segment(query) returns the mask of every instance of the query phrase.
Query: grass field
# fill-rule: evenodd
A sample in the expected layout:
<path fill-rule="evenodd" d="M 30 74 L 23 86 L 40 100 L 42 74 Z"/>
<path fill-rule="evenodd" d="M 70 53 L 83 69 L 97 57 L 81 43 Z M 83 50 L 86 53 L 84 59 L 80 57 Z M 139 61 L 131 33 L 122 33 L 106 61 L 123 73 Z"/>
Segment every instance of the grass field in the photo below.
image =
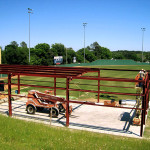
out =
<path fill-rule="evenodd" d="M 82 150 L 86 149 L 93 150 L 125 150 L 131 149 L 134 150 L 150 150 L 150 112 L 149 112 L 143 139 L 139 139 L 123 137 L 103 134 L 89 132 L 85 131 L 81 131 L 73 130 L 66 128 L 54 127 L 42 124 L 30 122 L 26 122 L 21 120 L 19 120 L 1 115 L 0 116 L 0 149 L 13 149 L 18 150 L 23 149 L 21 150 L 28 149 L 69 149 L 67 150 L 73 149 Z M 109 77 L 134 78 L 138 72 L 126 72 L 106 71 L 102 71 L 101 76 Z M 31 77 L 30 76 L 30 80 L 36 80 L 35 82 L 31 81 L 21 81 L 23 83 L 27 83 L 41 85 L 53 86 L 53 82 L 52 84 L 50 81 L 54 82 L 52 78 Z M 70 94 L 70 96 L 74 96 L 78 99 L 87 99 L 92 96 L 95 98 L 98 96 L 83 92 L 75 92 Z M 149 66 L 105 66 L 102 68 L 111 68 L 132 69 L 143 69 L 150 70 Z M 78 80 L 73 80 L 72 83 L 71 88 L 81 88 L 81 85 L 79 86 L 76 84 L 88 84 L 98 84 L 94 81 L 91 82 Z M 126 92 L 127 93 L 135 92 L 134 89 L 127 89 L 127 91 L 122 91 L 125 89 L 115 88 L 110 88 L 102 87 L 101 90 Z M 121 99 L 125 98 L 124 96 L 112 95 L 102 95 L 101 93 L 101 98 L 106 99 Z M 87 87 L 86 85 L 82 85 L 82 89 L 95 89 L 98 88 L 93 86 Z M 101 84 L 118 85 L 118 82 L 106 82 L 108 83 L 101 82 Z M 134 84 L 122 83 L 121 86 L 129 86 L 134 87 Z M 65 95 L 65 91 L 57 90 L 58 95 Z M 57 83 L 57 86 L 61 87 L 65 87 L 65 84 Z M 28 90 L 33 88 L 29 87 L 20 91 L 27 92 Z M 57 82 L 63 82 L 65 83 L 65 79 L 58 79 Z M 45 89 L 41 89 L 35 88 L 43 92 Z M 24 77 L 21 79 L 29 79 L 29 77 Z M 46 81 L 42 83 L 37 81 Z M 15 84 L 16 80 L 13 81 Z M 96 66 L 99 67 L 101 66 Z M 128 97 L 131 98 L 133 97 Z"/>
<path fill-rule="evenodd" d="M 5 150 L 18 150 L 22 149 L 23 150 L 30 149 L 34 150 L 40 149 L 44 150 L 55 149 L 59 150 L 62 149 L 66 149 L 71 150 L 69 149 L 82 150 L 131 150 L 129 149 L 136 150 L 149 150 L 150 148 L 150 140 L 148 139 L 139 139 L 123 137 L 103 134 L 95 133 L 84 131 L 73 130 L 66 128 L 55 127 L 51 127 L 47 125 L 19 120 L 1 115 L 0 116 L 0 149 Z"/>

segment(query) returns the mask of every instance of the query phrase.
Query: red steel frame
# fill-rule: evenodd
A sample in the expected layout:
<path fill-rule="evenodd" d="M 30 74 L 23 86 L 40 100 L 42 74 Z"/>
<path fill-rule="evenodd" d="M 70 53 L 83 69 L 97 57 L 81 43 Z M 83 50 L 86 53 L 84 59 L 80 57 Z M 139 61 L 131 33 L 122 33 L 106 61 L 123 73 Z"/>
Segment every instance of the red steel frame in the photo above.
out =
<path fill-rule="evenodd" d="M 90 105 L 103 106 L 105 105 L 102 105 L 98 104 L 99 102 L 100 93 L 109 94 L 124 95 L 137 96 L 141 96 L 143 97 L 142 104 L 142 108 L 136 108 L 124 107 L 127 109 L 133 109 L 140 110 L 142 111 L 141 118 L 141 125 L 140 136 L 144 135 L 143 134 L 143 125 L 145 125 L 145 120 L 147 112 L 149 105 L 149 90 L 150 70 L 146 75 L 146 76 L 145 80 L 137 80 L 126 78 L 118 78 L 100 77 L 100 71 L 103 70 L 124 71 L 140 71 L 138 70 L 134 70 L 114 69 L 94 68 L 86 68 L 68 67 L 64 67 L 44 66 L 37 66 L 17 65 L 0 65 L 0 73 L 3 74 L 7 74 L 8 76 L 8 94 L 2 94 L 4 95 L 8 95 L 9 115 L 10 116 L 12 116 L 12 106 L 11 97 L 14 96 L 19 96 L 17 95 L 12 95 L 11 92 L 11 85 L 17 85 L 18 87 L 18 94 L 20 94 L 20 86 L 25 86 L 36 87 L 52 89 L 54 90 L 54 95 L 56 95 L 56 90 L 58 89 L 62 90 L 66 90 L 66 126 L 69 126 L 69 104 L 72 103 L 85 104 Z M 108 81 L 129 82 L 143 82 L 143 94 L 128 93 L 112 92 L 101 91 L 99 86 L 106 86 L 108 85 L 100 85 L 100 81 Z M 21 75 L 30 76 L 51 77 L 55 78 L 54 79 L 54 87 L 46 86 L 42 86 L 25 84 L 21 84 L 20 81 L 20 77 Z M 87 102 L 70 100 L 69 97 L 69 91 L 77 91 L 88 92 L 97 93 L 98 95 L 97 101 L 98 103 Z M 93 80 L 97 80 L 98 84 L 98 88 L 96 91 L 94 90 L 72 89 L 68 86 L 72 83 L 69 82 L 74 79 Z M 66 78 L 66 88 L 58 87 L 56 85 L 56 79 L 58 78 Z M 81 76 L 84 74 L 89 72 L 97 72 L 99 76 Z M 18 77 L 17 81 L 18 80 L 17 84 L 11 83 L 11 78 L 17 75 Z M 108 86 L 109 87 L 132 88 L 130 87 L 112 86 Z M 105 106 L 106 107 L 115 107 L 113 106 Z M 115 106 L 117 108 L 125 108 L 123 107 L 117 107 Z M 0 84 L 4 84 L 5 83 L 0 83 Z"/>

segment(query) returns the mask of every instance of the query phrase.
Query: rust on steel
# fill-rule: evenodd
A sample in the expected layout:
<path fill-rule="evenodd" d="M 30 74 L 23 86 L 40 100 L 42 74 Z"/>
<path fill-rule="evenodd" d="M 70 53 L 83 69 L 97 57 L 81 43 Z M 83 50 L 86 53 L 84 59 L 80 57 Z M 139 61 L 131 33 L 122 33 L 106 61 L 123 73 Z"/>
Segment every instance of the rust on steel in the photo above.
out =
<path fill-rule="evenodd" d="M 56 77 L 54 77 L 54 94 L 56 97 Z"/>
<path fill-rule="evenodd" d="M 20 75 L 18 73 L 18 94 L 20 94 Z"/>
<path fill-rule="evenodd" d="M 9 115 L 11 118 L 12 114 L 12 108 L 11 95 L 11 74 L 8 74 L 8 99 L 9 111 Z"/>
<path fill-rule="evenodd" d="M 98 97 L 97 102 L 99 103 L 100 91 L 100 80 L 98 80 Z M 98 78 L 100 78 L 100 69 L 98 72 Z"/>
<path fill-rule="evenodd" d="M 69 124 L 69 83 L 70 79 L 68 78 L 66 78 L 66 102 L 67 100 L 66 105 L 66 125 L 68 128 Z"/>

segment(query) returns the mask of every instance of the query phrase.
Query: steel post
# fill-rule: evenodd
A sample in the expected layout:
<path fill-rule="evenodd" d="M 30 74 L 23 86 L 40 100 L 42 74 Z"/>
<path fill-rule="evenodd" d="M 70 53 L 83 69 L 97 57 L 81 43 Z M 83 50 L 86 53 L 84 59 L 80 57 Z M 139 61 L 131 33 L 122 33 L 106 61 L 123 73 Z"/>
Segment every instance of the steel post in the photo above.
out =
<path fill-rule="evenodd" d="M 145 102 L 146 98 L 146 95 L 144 98 L 144 111 L 143 122 L 144 126 L 145 125 L 146 113 L 146 100 Z"/>
<path fill-rule="evenodd" d="M 144 114 L 144 110 L 143 110 L 142 111 L 141 116 L 141 123 L 140 134 L 141 138 L 143 134 L 143 122 Z M 143 109 L 143 101 L 142 102 L 142 108 Z"/>
<path fill-rule="evenodd" d="M 145 118 L 146 114 L 146 95 L 147 89 L 146 88 L 146 84 L 145 82 L 143 89 L 143 94 L 144 94 L 143 98 L 143 102 L 144 106 L 143 105 L 144 110 L 143 119 L 143 123 L 145 126 L 145 120 L 146 116 Z"/>
<path fill-rule="evenodd" d="M 100 91 L 100 80 L 98 80 L 98 97 L 97 102 L 99 103 Z M 100 69 L 98 72 L 98 78 L 100 78 Z"/>
<path fill-rule="evenodd" d="M 145 83 L 143 86 L 143 94 L 144 96 L 142 98 L 142 107 L 141 120 L 141 124 L 140 135 L 142 138 L 143 132 L 143 126 L 145 123 L 145 110 L 146 112 L 145 103 L 145 95 L 146 97 L 145 93 L 146 89 L 145 91 Z"/>
<path fill-rule="evenodd" d="M 11 95 L 11 74 L 8 74 L 8 99 L 9 111 L 9 115 L 11 118 L 12 114 L 12 108 Z"/>
<path fill-rule="evenodd" d="M 20 75 L 18 75 L 18 94 L 20 94 Z"/>
<path fill-rule="evenodd" d="M 66 105 L 66 125 L 68 128 L 69 124 L 69 80 L 71 79 L 67 78 L 66 79 L 66 102 L 67 100 Z"/>
<path fill-rule="evenodd" d="M 56 97 L 56 77 L 54 77 L 54 94 Z"/>
<path fill-rule="evenodd" d="M 149 107 L 149 77 L 147 80 L 147 91 L 148 89 L 147 94 L 147 110 Z"/>

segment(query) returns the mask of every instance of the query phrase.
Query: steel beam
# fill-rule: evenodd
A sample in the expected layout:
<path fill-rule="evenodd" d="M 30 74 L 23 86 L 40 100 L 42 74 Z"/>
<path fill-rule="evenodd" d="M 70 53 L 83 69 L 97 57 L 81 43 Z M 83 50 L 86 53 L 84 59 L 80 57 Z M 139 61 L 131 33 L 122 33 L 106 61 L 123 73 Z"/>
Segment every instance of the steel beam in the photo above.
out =
<path fill-rule="evenodd" d="M 69 100 L 69 103 L 84 104 L 87 105 L 92 105 L 106 107 L 111 107 L 118 108 L 129 109 L 140 110 L 144 110 L 142 108 L 128 107 L 115 106 L 107 105 L 103 105 L 99 103 L 88 102 L 86 101 L 81 101 Z"/>
<path fill-rule="evenodd" d="M 20 94 L 20 75 L 18 75 L 18 94 Z"/>
<path fill-rule="evenodd" d="M 20 84 L 20 86 L 25 86 L 32 87 L 45 88 L 50 89 L 48 88 L 53 89 L 55 88 L 53 87 L 48 86 L 34 85 L 24 84 Z M 62 90 L 66 90 L 66 88 L 60 87 L 56 87 L 56 89 Z M 10 85 L 19 85 L 17 84 L 11 83 L 13 84 Z"/>
<path fill-rule="evenodd" d="M 99 103 L 100 91 L 100 80 L 98 80 L 98 95 L 97 102 Z M 100 69 L 98 72 L 98 78 L 100 78 Z"/>
<path fill-rule="evenodd" d="M 11 74 L 8 74 L 8 99 L 9 113 L 10 118 L 12 115 L 12 108 L 11 95 Z"/>
<path fill-rule="evenodd" d="M 70 79 L 68 77 L 66 80 L 66 102 L 67 100 L 66 105 L 66 125 L 68 128 L 69 124 L 69 83 Z"/>
<path fill-rule="evenodd" d="M 143 126 L 144 114 L 144 101 L 142 101 L 142 110 L 143 108 L 141 115 L 141 122 L 140 135 L 142 138 L 143 134 Z"/>
<path fill-rule="evenodd" d="M 111 94 L 120 95 L 124 95 L 137 96 L 145 96 L 142 94 L 143 95 L 139 94 L 131 93 L 126 93 L 112 92 L 100 91 L 100 93 L 107 94 Z M 98 91 L 93 90 L 89 90 L 75 89 L 69 89 L 69 91 L 78 91 L 85 92 L 98 93 Z"/>
<path fill-rule="evenodd" d="M 54 77 L 54 94 L 56 97 L 56 77 Z"/>

